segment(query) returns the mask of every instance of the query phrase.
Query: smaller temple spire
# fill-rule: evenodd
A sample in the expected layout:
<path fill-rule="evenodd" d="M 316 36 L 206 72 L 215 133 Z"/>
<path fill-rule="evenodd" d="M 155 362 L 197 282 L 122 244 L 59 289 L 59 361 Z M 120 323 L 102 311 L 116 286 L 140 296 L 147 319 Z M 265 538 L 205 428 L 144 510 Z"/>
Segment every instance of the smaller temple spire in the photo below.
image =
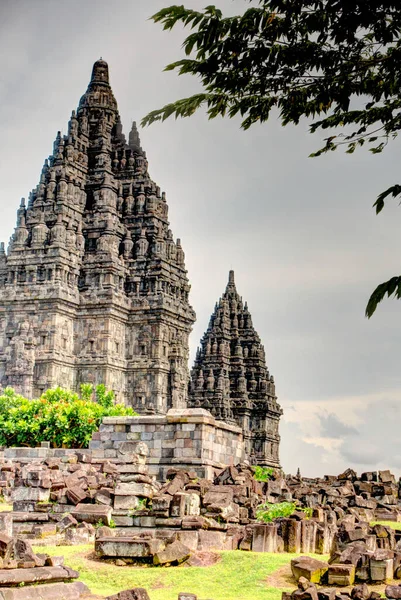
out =
<path fill-rule="evenodd" d="M 130 133 L 129 134 L 129 147 L 135 152 L 142 154 L 143 152 L 141 145 L 139 134 L 136 123 L 137 122 L 133 121 Z"/>
<path fill-rule="evenodd" d="M 280 437 L 278 433 L 279 420 L 282 412 L 275 395 L 274 383 L 268 374 L 264 351 L 259 337 L 253 326 L 247 305 L 242 302 L 235 285 L 234 271 L 230 270 L 226 291 L 216 305 L 210 320 L 209 326 L 201 341 L 201 345 L 192 372 L 192 381 L 189 398 L 189 405 L 193 407 L 199 406 L 211 412 L 215 418 L 237 424 L 242 428 L 246 445 L 247 456 L 253 456 L 257 464 L 279 467 L 279 445 Z"/>

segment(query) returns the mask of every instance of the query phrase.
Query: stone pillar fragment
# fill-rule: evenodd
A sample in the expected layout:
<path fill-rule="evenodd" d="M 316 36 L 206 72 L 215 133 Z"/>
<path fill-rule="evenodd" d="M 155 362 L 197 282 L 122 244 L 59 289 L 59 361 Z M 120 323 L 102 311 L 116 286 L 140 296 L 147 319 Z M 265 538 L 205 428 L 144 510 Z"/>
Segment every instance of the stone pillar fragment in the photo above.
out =
<path fill-rule="evenodd" d="M 294 519 L 283 519 L 281 522 L 281 537 L 283 538 L 284 546 L 284 551 L 291 553 L 301 553 L 301 522 L 297 521 Z"/>

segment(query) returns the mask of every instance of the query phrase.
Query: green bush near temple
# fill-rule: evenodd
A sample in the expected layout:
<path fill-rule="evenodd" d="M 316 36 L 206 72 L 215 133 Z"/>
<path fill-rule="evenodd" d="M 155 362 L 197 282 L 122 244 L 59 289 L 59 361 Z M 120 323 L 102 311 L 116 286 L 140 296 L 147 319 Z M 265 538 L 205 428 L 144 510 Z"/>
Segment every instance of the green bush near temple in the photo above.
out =
<path fill-rule="evenodd" d="M 114 404 L 114 395 L 112 391 L 107 391 L 104 385 L 99 385 L 95 388 L 90 384 L 82 384 L 80 396 L 74 392 L 60 388 L 50 389 L 44 392 L 39 399 L 29 400 L 18 394 L 11 388 L 6 388 L 0 398 L 0 445 L 7 446 L 36 446 L 43 441 L 49 441 L 52 447 L 75 448 L 83 448 L 87 447 L 94 431 L 97 430 L 103 418 L 107 416 L 131 416 L 135 415 L 133 410 L 120 404 Z"/>
<path fill-rule="evenodd" d="M 279 517 L 288 517 L 292 515 L 296 509 L 296 504 L 293 502 L 283 502 L 275 504 L 271 503 L 266 503 L 262 504 L 257 508 L 256 515 L 257 520 L 268 523 Z"/>

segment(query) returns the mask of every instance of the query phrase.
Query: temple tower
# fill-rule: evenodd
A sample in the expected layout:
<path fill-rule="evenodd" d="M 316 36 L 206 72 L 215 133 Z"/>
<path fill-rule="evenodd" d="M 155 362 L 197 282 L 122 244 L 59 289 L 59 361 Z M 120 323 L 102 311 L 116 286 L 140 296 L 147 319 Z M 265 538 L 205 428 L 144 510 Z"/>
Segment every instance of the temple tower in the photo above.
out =
<path fill-rule="evenodd" d="M 135 407 L 139 412 L 164 413 L 171 407 L 185 407 L 187 400 L 188 379 L 188 337 L 196 316 L 188 301 L 189 285 L 180 240 L 175 241 L 169 228 L 166 196 L 149 177 L 147 160 L 134 122 L 127 143 L 123 133 L 117 104 L 110 86 L 107 62 L 100 60 L 94 64 L 89 86 L 69 121 L 67 135 L 57 134 L 52 155 L 45 161 L 38 186 L 31 192 L 27 204 L 23 198 L 17 213 L 17 223 L 6 254 L 3 243 L 0 250 L 0 387 L 11 386 L 28 397 L 35 397 L 47 388 L 57 384 L 74 390 L 83 382 L 103 383 L 116 392 L 117 399 Z"/>
<path fill-rule="evenodd" d="M 279 467 L 279 447 L 280 437 L 278 432 L 279 420 L 283 412 L 276 398 L 274 379 L 267 369 L 264 349 L 252 323 L 252 319 L 246 303 L 244 304 L 236 289 L 234 278 L 234 272 L 230 270 L 228 283 L 225 292 L 216 305 L 207 330 L 202 339 L 191 375 L 189 406 L 205 408 L 211 412 L 217 419 L 238 425 L 243 429 L 246 453 L 256 464 Z"/>

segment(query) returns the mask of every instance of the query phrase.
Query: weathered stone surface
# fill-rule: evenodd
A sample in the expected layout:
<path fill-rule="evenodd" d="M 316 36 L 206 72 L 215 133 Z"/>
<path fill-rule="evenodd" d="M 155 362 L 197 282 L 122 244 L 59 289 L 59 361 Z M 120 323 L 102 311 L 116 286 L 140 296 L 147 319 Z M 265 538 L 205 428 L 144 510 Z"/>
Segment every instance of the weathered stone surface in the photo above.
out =
<path fill-rule="evenodd" d="M 149 596 L 147 592 L 144 588 L 134 588 L 136 589 L 128 590 L 124 591 L 112 596 L 107 597 L 106 600 L 150 600 Z"/>
<path fill-rule="evenodd" d="M 5 587 L 15 585 L 54 581 L 52 582 L 61 581 L 68 579 L 75 579 L 79 577 L 79 573 L 65 566 L 57 566 L 55 567 L 18 568 L 14 569 L 0 569 L 0 587 Z"/>
<path fill-rule="evenodd" d="M 154 493 L 154 489 L 151 485 L 144 483 L 120 483 L 116 486 L 115 493 L 116 496 L 134 496 L 146 498 L 153 498 Z"/>
<path fill-rule="evenodd" d="M 81 488 L 77 486 L 73 486 L 75 487 L 68 488 L 66 492 L 66 495 L 72 504 L 76 505 L 83 502 L 88 496 L 86 492 Z"/>
<path fill-rule="evenodd" d="M 122 495 L 124 496 L 115 495 L 114 500 L 114 508 L 118 510 L 123 509 L 131 510 L 138 508 L 139 504 L 139 498 L 136 496 Z"/>
<path fill-rule="evenodd" d="M 112 508 L 109 506 L 89 504 L 79 504 L 72 510 L 71 515 L 78 521 L 84 521 L 88 523 L 94 524 L 101 523 L 105 525 L 110 525 L 110 523 L 112 512 Z"/>
<path fill-rule="evenodd" d="M 328 574 L 328 581 L 329 585 L 346 586 L 353 585 L 355 578 L 355 566 L 350 564 L 333 564 L 329 565 Z"/>
<path fill-rule="evenodd" d="M 370 591 L 366 583 L 361 584 L 357 585 L 352 589 L 351 594 L 351 598 L 354 600 L 367 600 L 370 596 Z"/>
<path fill-rule="evenodd" d="M 310 557 L 302 556 L 291 560 L 291 571 L 296 581 L 303 577 L 312 583 L 319 583 L 324 575 L 328 570 L 329 566 L 327 563 L 312 558 Z"/>
<path fill-rule="evenodd" d="M 277 552 L 277 525 L 273 523 L 269 524 L 261 524 L 253 526 L 252 533 L 252 543 L 251 547 L 253 552 Z"/>
<path fill-rule="evenodd" d="M 385 596 L 390 599 L 399 600 L 401 599 L 401 586 L 397 585 L 387 585 L 385 589 Z"/>
<path fill-rule="evenodd" d="M 177 540 L 172 543 L 167 545 L 164 550 L 162 550 L 156 553 L 153 558 L 153 561 L 155 565 L 170 563 L 179 563 L 183 562 L 188 559 L 191 553 L 190 549 L 178 540 Z"/>
<path fill-rule="evenodd" d="M 0 532 L 5 535 L 12 536 L 13 532 L 13 518 L 12 514 L 8 513 L 0 513 Z"/>
<path fill-rule="evenodd" d="M 56 526 L 58 532 L 63 532 L 70 527 L 78 525 L 78 521 L 70 514 L 66 514 L 61 520 L 59 520 Z"/>
<path fill-rule="evenodd" d="M 83 596 L 89 594 L 89 589 L 81 582 L 74 582 L 70 583 L 62 583 L 42 584 L 38 586 L 34 586 L 18 588 L 0 588 L 0 600 L 80 600 Z"/>
<path fill-rule="evenodd" d="M 385 558 L 385 551 L 378 551 L 370 561 L 370 577 L 371 581 L 376 582 L 382 582 L 391 581 L 393 578 L 393 558 Z M 383 558 L 380 557 L 384 554 Z"/>
<path fill-rule="evenodd" d="M 100 538 L 95 541 L 95 550 L 99 556 L 118 557 L 131 557 L 136 558 L 151 557 L 165 548 L 165 545 L 163 541 L 159 539 L 143 539 L 137 538 L 133 539 L 118 537 L 114 537 L 112 538 Z"/>

